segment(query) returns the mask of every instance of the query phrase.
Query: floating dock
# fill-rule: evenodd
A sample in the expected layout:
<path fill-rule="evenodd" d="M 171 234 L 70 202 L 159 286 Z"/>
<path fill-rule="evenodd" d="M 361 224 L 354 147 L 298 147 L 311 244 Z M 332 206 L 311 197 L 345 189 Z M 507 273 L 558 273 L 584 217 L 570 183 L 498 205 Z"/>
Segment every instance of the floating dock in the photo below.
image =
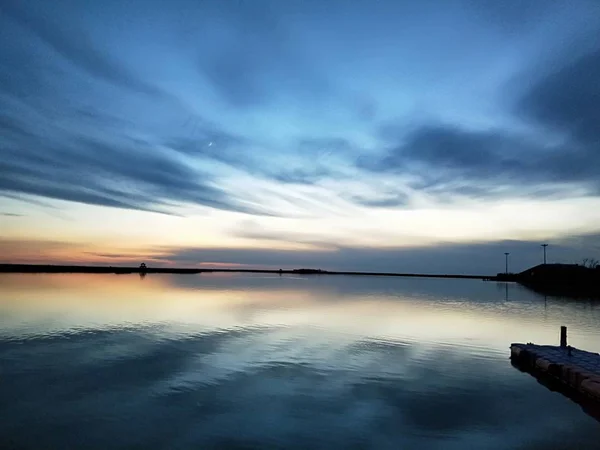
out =
<path fill-rule="evenodd" d="M 511 363 L 520 370 L 528 373 L 538 379 L 540 383 L 552 390 L 560 392 L 582 406 L 585 412 L 600 421 L 600 354 L 582 350 L 566 345 L 566 327 L 561 327 L 561 345 L 557 346 L 515 343 L 511 344 Z"/>

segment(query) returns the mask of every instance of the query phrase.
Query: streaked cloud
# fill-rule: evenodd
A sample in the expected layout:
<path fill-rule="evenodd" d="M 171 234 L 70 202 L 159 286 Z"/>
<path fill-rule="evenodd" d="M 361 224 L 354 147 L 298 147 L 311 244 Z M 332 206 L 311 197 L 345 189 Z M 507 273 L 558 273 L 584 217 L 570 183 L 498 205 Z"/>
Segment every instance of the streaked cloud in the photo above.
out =
<path fill-rule="evenodd" d="M 201 247 L 261 248 L 268 242 L 279 250 L 328 251 L 339 248 L 387 248 L 545 239 L 590 235 L 600 231 L 594 209 L 600 200 L 598 111 L 600 47 L 594 37 L 600 24 L 600 6 L 594 2 L 578 0 L 569 5 L 459 0 L 441 5 L 435 2 L 382 1 L 374 7 L 366 2 L 229 2 L 177 0 L 168 5 L 156 1 L 101 4 L 90 2 L 12 0 L 0 4 L 0 203 L 22 226 L 6 225 L 7 237 L 21 239 L 60 238 L 58 230 L 79 242 L 108 239 L 107 248 L 129 239 L 147 250 L 160 240 L 166 245 Z M 36 222 L 51 210 L 64 217 L 36 232 Z M 97 256 L 135 253 L 89 250 Z M 173 216 L 173 221 L 157 218 L 156 212 Z M 171 235 L 157 230 L 168 223 Z"/>
<path fill-rule="evenodd" d="M 44 5 L 37 2 L 24 2 L 8 0 L 1 5 L 2 12 L 34 34 L 48 46 L 79 68 L 90 75 L 141 93 L 152 95 L 162 95 L 161 91 L 130 72 L 110 55 L 99 50 L 78 24 L 68 20 L 60 20 L 57 11 L 49 11 L 52 5 Z M 58 3 L 58 11 L 62 10 L 67 5 Z"/>

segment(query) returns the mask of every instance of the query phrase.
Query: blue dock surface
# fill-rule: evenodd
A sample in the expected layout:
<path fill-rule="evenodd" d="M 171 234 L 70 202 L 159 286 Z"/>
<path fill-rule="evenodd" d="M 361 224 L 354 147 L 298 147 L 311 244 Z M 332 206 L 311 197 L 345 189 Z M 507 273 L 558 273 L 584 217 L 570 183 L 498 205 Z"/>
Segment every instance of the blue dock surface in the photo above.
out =
<path fill-rule="evenodd" d="M 517 368 L 532 375 L 552 390 L 557 390 L 581 405 L 586 412 L 600 421 L 600 354 L 587 351 L 564 345 L 559 346 L 513 343 L 511 347 L 511 362 Z"/>

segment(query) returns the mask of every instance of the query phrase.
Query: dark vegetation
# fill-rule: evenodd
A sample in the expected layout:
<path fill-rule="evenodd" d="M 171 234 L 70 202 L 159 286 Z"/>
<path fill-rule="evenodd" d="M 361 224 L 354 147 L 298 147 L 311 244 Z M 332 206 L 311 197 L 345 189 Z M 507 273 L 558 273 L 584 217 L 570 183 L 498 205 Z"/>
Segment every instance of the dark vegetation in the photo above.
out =
<path fill-rule="evenodd" d="M 261 273 L 284 274 L 319 275 L 353 275 L 376 276 L 421 277 L 446 278 L 489 279 L 493 277 L 482 275 L 436 274 L 397 273 L 381 272 L 369 272 L 327 271 L 319 269 L 313 269 L 305 268 L 288 270 L 250 269 L 210 269 L 188 268 L 156 268 L 143 265 L 135 267 L 91 266 L 61 265 L 3 264 L 0 264 L 0 273 L 104 273 L 119 274 L 138 273 L 142 274 L 161 273 L 184 274 L 219 273 Z"/>

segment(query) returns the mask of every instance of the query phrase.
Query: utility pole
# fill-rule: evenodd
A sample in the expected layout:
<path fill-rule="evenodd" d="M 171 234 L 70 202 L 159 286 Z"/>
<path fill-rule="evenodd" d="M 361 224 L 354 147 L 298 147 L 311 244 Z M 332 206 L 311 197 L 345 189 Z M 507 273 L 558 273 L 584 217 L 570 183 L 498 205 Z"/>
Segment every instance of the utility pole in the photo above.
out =
<path fill-rule="evenodd" d="M 549 244 L 541 244 L 541 245 L 543 248 L 543 264 L 546 265 L 546 249 L 548 245 Z"/>
<path fill-rule="evenodd" d="M 508 252 L 503 253 L 505 254 L 505 274 L 508 274 L 508 257 L 510 253 Z"/>

